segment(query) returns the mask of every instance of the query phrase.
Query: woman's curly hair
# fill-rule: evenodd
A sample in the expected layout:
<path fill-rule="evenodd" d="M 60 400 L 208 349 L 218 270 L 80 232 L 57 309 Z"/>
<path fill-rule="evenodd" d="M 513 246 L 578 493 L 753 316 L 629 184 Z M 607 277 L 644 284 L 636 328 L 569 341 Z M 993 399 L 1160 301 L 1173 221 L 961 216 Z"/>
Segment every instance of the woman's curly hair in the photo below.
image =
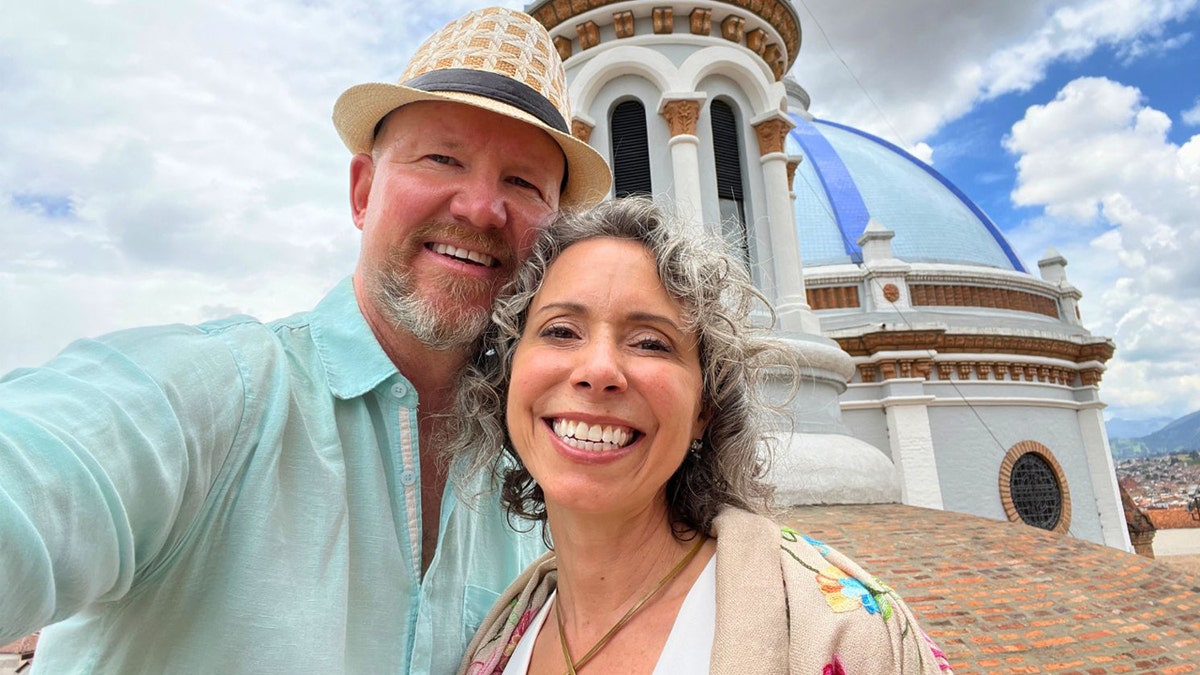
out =
<path fill-rule="evenodd" d="M 666 493 L 672 528 L 679 535 L 689 531 L 711 534 L 711 524 L 721 506 L 730 505 L 757 512 L 769 510 L 772 488 L 764 480 L 770 439 L 766 416 L 776 411 L 762 399 L 761 386 L 768 370 L 789 362 L 786 353 L 767 334 L 774 315 L 767 300 L 756 290 L 743 263 L 726 252 L 731 247 L 715 235 L 667 215 L 646 197 L 610 201 L 584 212 L 563 214 L 540 234 L 530 255 L 495 303 L 491 324 L 459 382 L 456 407 L 449 421 L 447 451 L 461 492 L 482 472 L 489 472 L 499 485 L 501 501 L 509 514 L 544 523 L 546 516 L 543 492 L 518 458 L 504 421 L 514 352 L 525 327 L 528 310 L 551 265 L 564 250 L 579 242 L 600 237 L 637 241 L 652 254 L 666 292 L 680 304 L 687 331 L 697 334 L 703 383 L 702 404 L 709 417 L 699 452 L 687 452 L 681 466 L 667 482 Z M 755 307 L 765 309 L 766 325 L 756 326 L 751 315 Z"/>

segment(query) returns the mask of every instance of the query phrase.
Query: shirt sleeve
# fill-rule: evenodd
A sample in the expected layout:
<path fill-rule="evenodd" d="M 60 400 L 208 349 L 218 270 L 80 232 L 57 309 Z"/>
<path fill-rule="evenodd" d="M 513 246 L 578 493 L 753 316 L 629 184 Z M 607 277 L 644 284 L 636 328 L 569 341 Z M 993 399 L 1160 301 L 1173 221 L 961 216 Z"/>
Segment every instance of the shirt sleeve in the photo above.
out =
<path fill-rule="evenodd" d="M 225 338 L 192 327 L 176 326 L 129 331 L 75 343 L 44 367 L 13 371 L 0 380 L 0 644 L 75 614 L 92 603 L 120 599 L 186 536 L 235 440 L 245 406 L 244 388 L 235 352 Z"/>

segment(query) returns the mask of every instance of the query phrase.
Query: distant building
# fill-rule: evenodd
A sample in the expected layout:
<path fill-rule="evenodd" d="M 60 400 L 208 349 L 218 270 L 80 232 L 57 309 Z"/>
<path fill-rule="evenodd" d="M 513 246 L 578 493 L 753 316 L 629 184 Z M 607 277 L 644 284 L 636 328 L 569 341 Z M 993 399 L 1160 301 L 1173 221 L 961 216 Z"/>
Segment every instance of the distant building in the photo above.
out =
<path fill-rule="evenodd" d="M 812 504 L 897 502 L 1025 522 L 1128 551 L 1132 550 L 1101 412 L 1099 382 L 1115 345 L 1083 328 L 1078 307 L 1081 293 L 1066 280 L 1066 261 L 1051 249 L 1032 275 L 987 216 L 944 176 L 895 146 L 855 128 L 811 117 L 804 88 L 784 77 L 799 53 L 801 28 L 796 10 L 787 0 L 742 0 L 685 5 L 638 0 L 541 0 L 526 9 L 549 28 L 566 66 L 575 112 L 571 131 L 607 156 L 615 171 L 614 197 L 642 193 L 670 199 L 685 218 L 720 229 L 736 243 L 758 283 L 778 308 L 780 335 L 807 359 L 809 377 L 793 410 L 794 433 L 787 435 L 773 475 L 786 502 Z"/>

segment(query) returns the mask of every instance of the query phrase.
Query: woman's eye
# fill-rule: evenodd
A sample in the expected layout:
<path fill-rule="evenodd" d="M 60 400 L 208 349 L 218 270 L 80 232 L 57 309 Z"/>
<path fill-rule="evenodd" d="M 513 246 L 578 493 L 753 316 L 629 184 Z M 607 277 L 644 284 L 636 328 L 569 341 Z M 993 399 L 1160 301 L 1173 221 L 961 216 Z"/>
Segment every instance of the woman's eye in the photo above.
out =
<path fill-rule="evenodd" d="M 551 325 L 542 330 L 539 336 L 544 338 L 557 339 L 569 339 L 576 336 L 575 331 L 566 326 L 560 325 Z"/>
<path fill-rule="evenodd" d="M 427 158 L 437 163 L 444 164 L 451 164 L 455 163 L 454 158 L 445 155 L 435 154 L 428 154 Z"/>
<path fill-rule="evenodd" d="M 655 338 L 644 338 L 636 342 L 636 347 L 643 350 L 669 352 L 671 351 L 670 345 L 663 340 Z"/>

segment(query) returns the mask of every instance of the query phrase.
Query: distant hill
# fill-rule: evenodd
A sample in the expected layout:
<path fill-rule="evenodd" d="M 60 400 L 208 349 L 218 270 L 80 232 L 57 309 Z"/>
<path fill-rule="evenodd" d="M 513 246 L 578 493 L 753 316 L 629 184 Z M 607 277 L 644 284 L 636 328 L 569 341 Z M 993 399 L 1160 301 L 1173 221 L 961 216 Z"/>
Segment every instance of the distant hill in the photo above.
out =
<path fill-rule="evenodd" d="M 1196 411 L 1170 422 L 1157 431 L 1146 435 L 1134 438 L 1113 438 L 1110 433 L 1110 440 L 1113 456 L 1117 459 L 1127 459 L 1160 455 L 1183 451 L 1200 450 L 1200 411 Z"/>
<path fill-rule="evenodd" d="M 1155 417 L 1141 420 L 1128 420 L 1120 418 L 1114 418 L 1105 422 L 1105 426 L 1110 440 L 1117 439 L 1135 439 L 1151 434 L 1163 428 L 1174 420 L 1169 417 Z"/>

